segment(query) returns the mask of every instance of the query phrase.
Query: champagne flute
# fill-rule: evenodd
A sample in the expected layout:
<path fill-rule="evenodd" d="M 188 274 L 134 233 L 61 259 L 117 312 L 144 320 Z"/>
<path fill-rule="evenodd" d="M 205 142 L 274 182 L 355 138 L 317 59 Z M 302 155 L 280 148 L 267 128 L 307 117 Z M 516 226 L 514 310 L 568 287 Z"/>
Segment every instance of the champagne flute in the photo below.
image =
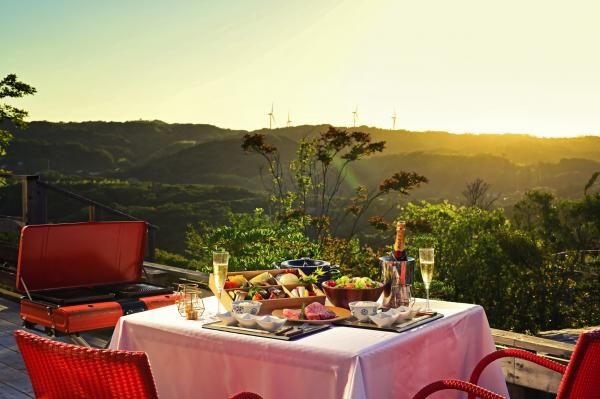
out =
<path fill-rule="evenodd" d="M 426 292 L 426 312 L 432 312 L 430 305 L 429 298 L 429 294 L 430 284 L 432 280 L 434 268 L 434 248 L 419 248 L 419 260 L 421 273 L 423 281 L 425 286 Z"/>
<path fill-rule="evenodd" d="M 229 253 L 226 251 L 213 251 L 213 273 L 215 285 L 217 289 L 218 295 L 218 308 L 217 312 L 220 313 L 220 302 L 221 296 L 227 275 L 228 269 Z"/>

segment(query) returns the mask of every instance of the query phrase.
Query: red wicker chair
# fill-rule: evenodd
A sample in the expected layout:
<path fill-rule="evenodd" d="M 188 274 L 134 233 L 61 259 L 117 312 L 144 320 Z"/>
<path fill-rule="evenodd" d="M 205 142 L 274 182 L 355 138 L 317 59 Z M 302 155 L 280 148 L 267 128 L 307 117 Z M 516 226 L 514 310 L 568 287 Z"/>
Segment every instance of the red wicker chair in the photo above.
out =
<path fill-rule="evenodd" d="M 96 349 L 67 344 L 50 340 L 21 330 L 16 330 L 15 337 L 28 371 L 36 397 L 47 399 L 81 399 L 85 398 L 104 399 L 126 398 L 131 399 L 158 399 L 157 393 L 147 356 L 144 352 L 138 352 Z M 249 392 L 240 392 L 229 399 L 263 399 L 259 395 Z"/>
<path fill-rule="evenodd" d="M 474 369 L 469 382 L 451 379 L 436 381 L 426 386 L 415 395 L 413 399 L 423 399 L 437 391 L 452 389 L 469 393 L 469 399 L 479 397 L 485 399 L 507 399 L 502 396 L 480 387 L 476 385 L 482 372 L 488 364 L 502 357 L 516 357 L 528 360 L 564 375 L 557 393 L 557 399 L 600 399 L 600 329 L 592 332 L 585 333 L 580 336 L 568 366 L 564 366 L 526 351 L 515 349 L 508 349 L 496 351 L 484 357 Z"/>
<path fill-rule="evenodd" d="M 157 393 L 147 356 L 144 352 L 134 352 L 96 349 L 67 344 L 50 340 L 18 329 L 14 335 L 25 362 L 36 397 L 45 399 L 120 398 L 140 398 L 157 399 Z"/>
<path fill-rule="evenodd" d="M 241 392 L 231 397 L 230 399 L 264 399 L 259 395 L 254 393 L 248 392 Z"/>

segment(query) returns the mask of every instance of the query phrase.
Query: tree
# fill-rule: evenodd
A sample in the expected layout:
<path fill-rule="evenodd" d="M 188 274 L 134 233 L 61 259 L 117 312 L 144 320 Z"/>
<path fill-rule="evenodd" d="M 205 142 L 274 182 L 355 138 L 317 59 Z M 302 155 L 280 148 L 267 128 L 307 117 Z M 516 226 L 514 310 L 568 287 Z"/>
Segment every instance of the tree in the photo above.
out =
<path fill-rule="evenodd" d="M 370 190 L 363 186 L 354 187 L 354 195 L 350 198 L 342 196 L 347 171 L 350 165 L 385 149 L 385 141 L 374 142 L 369 134 L 356 131 L 352 132 L 331 126 L 315 138 L 302 140 L 299 144 L 295 159 L 289 164 L 289 174 L 282 164 L 278 149 L 267 143 L 265 134 L 245 134 L 242 147 L 245 151 L 258 154 L 265 159 L 271 178 L 271 199 L 280 218 L 304 217 L 306 221 L 305 232 L 317 238 L 321 242 L 329 235 L 331 226 L 339 227 L 349 216 L 353 218 L 349 227 L 348 239 L 354 237 L 359 223 L 363 218 L 374 201 L 382 196 L 394 193 L 404 196 L 423 183 L 428 183 L 426 178 L 414 172 L 399 172 L 381 182 L 377 188 Z M 368 219 L 374 227 L 381 228 L 385 226 L 380 217 L 372 217 Z"/>
<path fill-rule="evenodd" d="M 587 224 L 588 242 L 597 244 L 600 237 L 600 230 L 593 230 L 591 225 L 599 219 L 600 199 L 594 204 L 591 198 L 570 202 L 566 210 L 582 209 L 582 213 L 560 212 L 561 206 L 553 207 L 552 197 L 541 193 L 531 192 L 523 199 L 523 203 L 532 203 L 526 210 L 531 211 L 533 225 L 512 223 L 505 215 L 502 209 L 484 210 L 477 207 L 458 206 L 448 203 L 432 204 L 425 202 L 408 204 L 400 215 L 407 221 L 409 253 L 420 247 L 436 247 L 436 267 L 432 289 L 432 296 L 454 301 L 481 304 L 485 309 L 491 325 L 496 328 L 530 332 L 585 325 L 597 325 L 600 321 L 600 286 L 597 273 L 600 257 L 597 251 L 589 251 L 585 257 L 572 256 L 574 251 L 568 251 L 568 256 L 556 256 L 554 223 L 562 213 L 564 226 Z M 414 287 L 417 295 L 424 294 L 418 267 Z M 575 243 L 561 247 L 568 250 L 578 248 Z M 525 229 L 534 225 L 536 229 L 535 235 Z"/>
<path fill-rule="evenodd" d="M 8 145 L 13 136 L 9 131 L 1 128 L 8 122 L 14 126 L 21 129 L 27 126 L 24 120 L 28 115 L 27 111 L 20 109 L 4 103 L 0 103 L 0 157 L 4 156 Z M 16 74 L 9 74 L 0 81 L 0 99 L 9 98 L 18 98 L 36 93 L 36 89 L 29 85 L 18 80 Z"/>
<path fill-rule="evenodd" d="M 211 268 L 212 251 L 218 248 L 227 248 L 231 255 L 229 271 L 271 269 L 273 263 L 288 259 L 295 259 L 302 256 L 321 257 L 320 247 L 303 234 L 301 227 L 292 223 L 286 223 L 264 214 L 262 209 L 257 209 L 252 213 L 236 214 L 230 213 L 227 225 L 215 226 L 201 223 L 197 227 L 189 226 L 186 239 L 187 253 L 192 259 L 190 264 L 198 270 L 210 272 Z"/>
<path fill-rule="evenodd" d="M 592 188 L 600 175 L 600 172 L 595 172 L 590 178 L 584 188 L 584 195 L 588 195 L 589 190 Z"/>
<path fill-rule="evenodd" d="M 490 185 L 479 177 L 473 181 L 467 184 L 466 188 L 462 193 L 466 200 L 465 204 L 468 206 L 472 206 L 487 210 L 492 209 L 493 204 L 497 201 L 500 195 L 498 194 L 493 194 L 489 193 Z"/>

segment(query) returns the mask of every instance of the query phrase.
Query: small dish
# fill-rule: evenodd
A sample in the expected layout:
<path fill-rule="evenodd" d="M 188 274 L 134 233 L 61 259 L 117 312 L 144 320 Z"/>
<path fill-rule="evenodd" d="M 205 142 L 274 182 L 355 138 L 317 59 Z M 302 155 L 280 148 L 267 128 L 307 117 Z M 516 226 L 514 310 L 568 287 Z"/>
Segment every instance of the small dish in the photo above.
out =
<path fill-rule="evenodd" d="M 257 326 L 257 316 L 247 313 L 244 313 L 240 314 L 234 314 L 234 316 L 237 321 L 242 327 L 251 328 L 256 328 Z"/>
<path fill-rule="evenodd" d="M 229 326 L 237 324 L 237 320 L 231 312 L 225 312 L 223 313 L 217 314 L 216 317 L 224 323 L 222 324 Z"/>
<path fill-rule="evenodd" d="M 425 313 L 425 312 L 424 308 L 418 307 L 420 308 L 417 308 L 413 306 L 410 310 L 410 317 L 411 319 L 417 316 L 417 315 L 421 313 Z"/>
<path fill-rule="evenodd" d="M 348 303 L 352 315 L 360 321 L 368 321 L 370 316 L 376 314 L 379 306 L 379 303 L 371 301 L 356 301 Z"/>
<path fill-rule="evenodd" d="M 257 301 L 248 301 L 234 301 L 232 305 L 232 313 L 237 314 L 241 314 L 248 313 L 253 315 L 257 315 L 260 311 L 261 303 Z"/>
<path fill-rule="evenodd" d="M 256 321 L 261 328 L 268 331 L 273 332 L 279 329 L 286 323 L 286 319 L 276 317 L 267 315 L 268 316 L 257 317 Z"/>
<path fill-rule="evenodd" d="M 412 309 L 407 307 L 401 306 L 402 307 L 389 309 L 388 312 L 395 315 L 398 322 L 408 320 L 413 318 L 414 316 Z"/>
<path fill-rule="evenodd" d="M 392 314 L 388 312 L 382 312 L 380 313 L 376 313 L 375 315 L 371 315 L 370 314 L 369 319 L 379 327 L 386 327 L 390 326 L 395 322 L 397 318 L 397 314 Z"/>

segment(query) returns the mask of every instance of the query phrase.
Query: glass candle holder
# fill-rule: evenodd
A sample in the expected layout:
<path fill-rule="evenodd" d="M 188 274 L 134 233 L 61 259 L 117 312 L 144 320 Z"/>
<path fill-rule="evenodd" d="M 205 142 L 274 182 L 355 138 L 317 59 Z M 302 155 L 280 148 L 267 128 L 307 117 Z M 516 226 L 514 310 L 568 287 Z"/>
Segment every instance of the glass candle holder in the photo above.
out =
<path fill-rule="evenodd" d="M 178 300 L 177 302 L 179 314 L 189 320 L 196 320 L 201 317 L 205 309 L 202 297 L 202 291 L 198 288 L 198 284 L 178 284 Z"/>

